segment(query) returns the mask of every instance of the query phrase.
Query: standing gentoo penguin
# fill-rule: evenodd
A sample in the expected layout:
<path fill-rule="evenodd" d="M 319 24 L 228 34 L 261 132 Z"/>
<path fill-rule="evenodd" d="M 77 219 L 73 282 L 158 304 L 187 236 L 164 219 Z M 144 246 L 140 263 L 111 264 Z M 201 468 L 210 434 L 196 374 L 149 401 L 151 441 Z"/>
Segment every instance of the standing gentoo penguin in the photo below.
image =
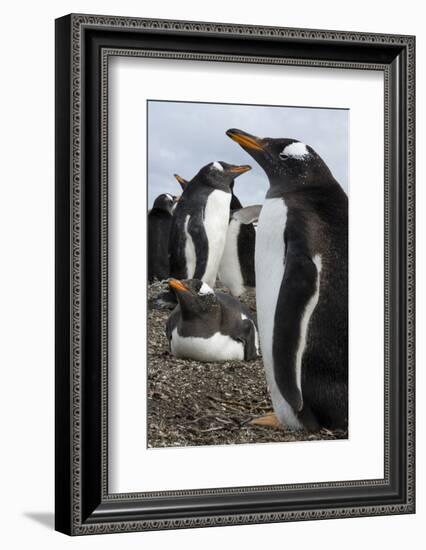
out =
<path fill-rule="evenodd" d="M 172 219 L 172 214 L 175 204 L 176 197 L 169 194 L 161 194 L 155 200 L 152 208 L 148 214 L 148 279 L 151 283 L 155 278 L 162 280 L 169 277 L 169 235 Z"/>
<path fill-rule="evenodd" d="M 261 139 L 236 129 L 228 130 L 227 135 L 242 146 L 262 167 L 268 177 L 270 186 L 259 218 L 255 256 L 257 308 L 260 339 L 263 359 L 275 414 L 259 419 L 257 423 L 269 425 L 284 424 L 291 428 L 315 430 L 321 427 L 346 430 L 348 414 L 348 201 L 346 195 L 324 162 L 311 147 L 292 139 Z"/>
<path fill-rule="evenodd" d="M 170 273 L 173 278 L 182 279 L 195 278 L 201 280 L 214 287 L 216 280 L 218 268 L 224 249 L 229 218 L 231 197 L 231 191 L 230 186 L 235 177 L 250 170 L 251 166 L 236 166 L 216 161 L 205 166 L 199 172 L 189 183 L 181 197 L 174 212 L 170 236 L 169 248 L 170 256 Z"/>
<path fill-rule="evenodd" d="M 225 246 L 218 272 L 218 276 L 222 283 L 230 290 L 233 295 L 238 297 L 244 293 L 247 287 L 255 287 L 255 268 L 254 261 L 256 232 L 252 222 L 257 221 L 261 209 L 261 205 L 256 205 L 232 211 L 232 209 L 227 233 Z"/>
<path fill-rule="evenodd" d="M 220 292 L 216 293 L 205 283 L 196 279 L 180 281 L 172 279 L 169 283 L 170 287 L 175 291 L 178 301 L 178 305 L 167 320 L 166 333 L 169 341 L 172 354 L 177 357 L 205 361 L 250 360 L 258 358 L 258 336 L 256 326 L 249 310 L 237 300 L 231 296 Z"/>

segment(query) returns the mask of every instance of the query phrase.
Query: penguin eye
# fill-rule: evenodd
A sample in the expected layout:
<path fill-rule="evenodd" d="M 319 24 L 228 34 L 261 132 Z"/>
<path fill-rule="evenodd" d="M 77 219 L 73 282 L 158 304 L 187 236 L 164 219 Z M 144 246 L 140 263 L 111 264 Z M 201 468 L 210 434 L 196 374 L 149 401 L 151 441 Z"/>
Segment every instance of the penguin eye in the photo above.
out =
<path fill-rule="evenodd" d="M 279 156 L 281 160 L 286 160 L 290 158 L 290 156 L 283 151 L 280 154 L 279 152 Z"/>

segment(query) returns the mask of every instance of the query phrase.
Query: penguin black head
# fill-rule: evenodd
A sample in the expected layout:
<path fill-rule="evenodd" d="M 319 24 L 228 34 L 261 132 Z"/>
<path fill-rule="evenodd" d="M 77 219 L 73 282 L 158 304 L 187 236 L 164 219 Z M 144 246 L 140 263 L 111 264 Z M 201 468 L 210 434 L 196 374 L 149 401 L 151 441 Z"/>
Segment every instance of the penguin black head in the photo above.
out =
<path fill-rule="evenodd" d="M 188 313 L 193 316 L 200 315 L 210 312 L 217 304 L 217 299 L 214 291 L 207 284 L 200 280 L 196 279 L 179 280 L 175 279 L 170 279 L 169 285 L 175 293 L 183 313 Z"/>
<path fill-rule="evenodd" d="M 153 205 L 152 210 L 160 210 L 171 214 L 177 201 L 177 197 L 167 193 L 158 196 L 155 200 Z"/>
<path fill-rule="evenodd" d="M 248 153 L 253 157 L 264 170 L 269 179 L 271 187 L 279 186 L 281 191 L 288 192 L 288 191 L 305 190 L 309 187 L 317 187 L 332 183 L 336 183 L 328 167 L 318 154 L 309 146 L 294 139 L 259 138 L 237 129 L 230 129 L 225 133 L 235 141 Z"/>
<path fill-rule="evenodd" d="M 223 161 L 216 161 L 210 163 L 202 168 L 197 175 L 196 178 L 206 184 L 217 189 L 230 192 L 233 187 L 234 179 L 240 175 L 252 169 L 250 165 L 243 165 L 241 166 L 229 164 Z"/>

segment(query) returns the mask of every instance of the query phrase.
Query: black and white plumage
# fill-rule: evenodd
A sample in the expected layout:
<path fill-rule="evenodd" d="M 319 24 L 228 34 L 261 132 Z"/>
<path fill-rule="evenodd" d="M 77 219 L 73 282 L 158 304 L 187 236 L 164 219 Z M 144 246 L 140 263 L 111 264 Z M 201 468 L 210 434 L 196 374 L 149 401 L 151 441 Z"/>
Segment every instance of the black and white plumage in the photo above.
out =
<path fill-rule="evenodd" d="M 232 210 L 228 227 L 225 246 L 219 267 L 218 276 L 221 281 L 231 292 L 235 296 L 240 296 L 245 292 L 246 288 L 255 286 L 255 267 L 254 262 L 256 233 L 253 222 L 257 221 L 261 208 L 260 204 L 234 210 Z"/>
<path fill-rule="evenodd" d="M 324 162 L 312 148 L 293 139 L 259 138 L 233 128 L 227 132 L 228 136 L 241 145 L 264 169 L 270 185 L 258 222 L 255 257 L 257 313 L 262 354 L 275 414 L 280 423 L 294 429 L 304 428 L 314 430 L 320 427 L 346 429 L 348 416 L 348 199 Z"/>
<path fill-rule="evenodd" d="M 242 205 L 238 198 L 235 194 L 234 191 L 234 187 L 235 181 L 233 180 L 230 185 L 231 193 L 231 200 L 230 207 L 231 211 L 236 210 L 242 208 Z M 190 182 L 184 178 L 177 174 L 174 174 L 175 179 L 177 180 L 181 187 L 182 191 L 186 191 L 185 190 Z"/>
<path fill-rule="evenodd" d="M 169 284 L 176 294 L 178 301 L 178 305 L 167 320 L 166 333 L 169 341 L 172 354 L 178 357 L 203 361 L 253 360 L 257 358 L 259 353 L 258 335 L 255 323 L 249 310 L 236 299 L 225 293 L 215 292 L 205 283 L 196 279 L 180 281 L 172 279 Z"/>
<path fill-rule="evenodd" d="M 174 212 L 170 236 L 169 248 L 170 256 L 170 275 L 177 279 L 184 279 L 195 278 L 201 280 L 214 287 L 220 262 L 225 244 L 229 218 L 232 193 L 230 187 L 233 181 L 237 176 L 250 170 L 250 166 L 234 166 L 221 161 L 215 161 L 202 168 L 196 176 L 190 181 L 180 199 Z"/>
<path fill-rule="evenodd" d="M 151 282 L 155 279 L 163 280 L 169 277 L 169 236 L 173 213 L 176 197 L 169 194 L 161 194 L 155 200 L 152 208 L 148 214 L 148 281 Z"/>

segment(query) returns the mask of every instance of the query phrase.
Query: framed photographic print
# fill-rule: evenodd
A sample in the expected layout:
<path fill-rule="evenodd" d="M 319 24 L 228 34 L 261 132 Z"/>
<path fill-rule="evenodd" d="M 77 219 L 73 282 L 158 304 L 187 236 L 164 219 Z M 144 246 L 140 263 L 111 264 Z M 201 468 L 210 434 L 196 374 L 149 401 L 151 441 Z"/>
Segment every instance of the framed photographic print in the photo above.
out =
<path fill-rule="evenodd" d="M 56 21 L 56 529 L 71 535 L 411 513 L 415 511 L 414 490 L 414 37 L 406 36 L 69 14 Z"/>

